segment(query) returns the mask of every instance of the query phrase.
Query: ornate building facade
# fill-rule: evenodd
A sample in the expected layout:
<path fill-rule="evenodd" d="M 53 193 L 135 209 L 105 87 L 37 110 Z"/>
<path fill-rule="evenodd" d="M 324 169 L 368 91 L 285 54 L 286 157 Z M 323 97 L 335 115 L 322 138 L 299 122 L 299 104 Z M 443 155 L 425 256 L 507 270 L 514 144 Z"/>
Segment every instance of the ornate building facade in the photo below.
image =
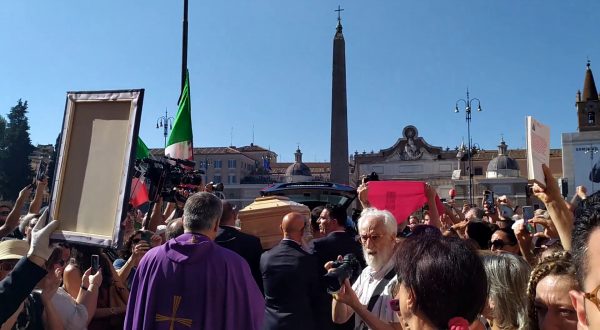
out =
<path fill-rule="evenodd" d="M 380 180 L 401 180 L 424 181 L 428 182 L 435 187 L 440 197 L 449 199 L 449 189 L 457 190 L 456 202 L 461 203 L 468 201 L 468 191 L 469 187 L 467 154 L 463 147 L 452 150 L 430 145 L 425 139 L 419 136 L 417 128 L 409 125 L 403 129 L 401 138 L 396 141 L 391 147 L 370 153 L 355 153 L 352 158 L 353 169 L 352 178 L 353 185 L 357 185 L 363 176 L 374 172 L 378 174 Z M 525 205 L 527 201 L 526 190 L 527 183 L 526 162 L 526 150 L 521 149 L 509 150 L 507 145 L 502 139 L 497 150 L 473 150 L 472 160 L 474 179 L 472 188 L 476 203 L 480 205 L 484 190 L 494 191 L 496 195 L 506 195 L 520 205 Z M 561 149 L 552 149 L 550 157 L 550 167 L 556 178 L 562 176 Z"/>

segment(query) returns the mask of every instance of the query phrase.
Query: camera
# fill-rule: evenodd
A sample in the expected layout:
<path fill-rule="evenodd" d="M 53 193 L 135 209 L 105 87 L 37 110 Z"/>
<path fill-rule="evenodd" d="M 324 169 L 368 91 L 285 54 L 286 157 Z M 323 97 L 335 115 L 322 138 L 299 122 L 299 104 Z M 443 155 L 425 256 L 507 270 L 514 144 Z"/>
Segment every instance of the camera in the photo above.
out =
<path fill-rule="evenodd" d="M 354 254 L 346 254 L 342 261 L 337 261 L 333 262 L 333 270 L 324 275 L 324 279 L 327 290 L 330 293 L 334 293 L 339 291 L 345 279 L 350 279 L 351 283 L 352 282 L 357 279 L 361 271 L 361 267 L 359 262 Z"/>
<path fill-rule="evenodd" d="M 377 173 L 375 172 L 371 172 L 370 174 L 366 175 L 362 178 L 362 183 L 364 184 L 370 181 L 379 181 L 379 178 Z"/>
<path fill-rule="evenodd" d="M 164 156 L 158 159 L 148 158 L 137 160 L 135 166 L 136 172 L 134 176 L 139 177 L 143 175 L 149 182 L 149 199 L 154 202 L 161 196 L 165 202 L 177 202 L 175 201 L 185 202 L 186 198 L 181 192 L 193 193 L 197 192 L 199 186 L 202 182 L 202 175 L 204 172 L 200 170 L 191 171 L 187 168 L 193 167 L 195 163 L 188 160 L 180 160 Z"/>
<path fill-rule="evenodd" d="M 224 190 L 224 186 L 223 183 L 218 183 L 216 184 L 212 182 L 209 182 L 206 186 L 206 191 L 210 192 L 214 192 L 217 191 L 221 192 Z"/>

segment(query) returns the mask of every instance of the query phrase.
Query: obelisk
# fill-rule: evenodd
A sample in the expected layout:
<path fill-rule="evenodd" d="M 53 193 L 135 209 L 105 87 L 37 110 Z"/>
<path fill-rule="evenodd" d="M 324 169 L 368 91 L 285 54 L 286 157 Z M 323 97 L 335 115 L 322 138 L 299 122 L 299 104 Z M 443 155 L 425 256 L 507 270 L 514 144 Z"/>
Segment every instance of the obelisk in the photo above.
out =
<path fill-rule="evenodd" d="M 333 43 L 333 59 L 332 82 L 332 103 L 330 164 L 331 168 L 330 181 L 335 183 L 348 184 L 349 180 L 348 128 L 347 119 L 346 75 L 345 56 L 345 42 L 342 29 L 340 12 L 344 10 L 338 6 L 338 22 Z"/>

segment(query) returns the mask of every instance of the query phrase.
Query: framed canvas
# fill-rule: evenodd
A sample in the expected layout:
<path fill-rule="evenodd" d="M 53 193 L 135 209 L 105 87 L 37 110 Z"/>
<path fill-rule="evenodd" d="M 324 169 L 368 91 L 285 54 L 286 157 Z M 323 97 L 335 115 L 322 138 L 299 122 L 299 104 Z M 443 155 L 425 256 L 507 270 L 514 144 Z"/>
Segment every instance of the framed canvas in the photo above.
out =
<path fill-rule="evenodd" d="M 68 92 L 59 149 L 57 159 L 49 212 L 50 219 L 58 220 L 59 227 L 51 238 L 70 242 L 107 247 L 118 247 L 122 239 L 120 234 L 121 222 L 128 211 L 129 193 L 133 171 L 139 126 L 142 110 L 144 90 L 128 90 L 80 92 Z"/>

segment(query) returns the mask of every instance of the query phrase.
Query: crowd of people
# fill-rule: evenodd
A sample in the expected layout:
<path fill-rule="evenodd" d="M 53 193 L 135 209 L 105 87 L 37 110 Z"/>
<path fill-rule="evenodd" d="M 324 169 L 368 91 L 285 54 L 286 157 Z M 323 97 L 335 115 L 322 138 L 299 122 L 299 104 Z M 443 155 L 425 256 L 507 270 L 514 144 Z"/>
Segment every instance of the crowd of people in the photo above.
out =
<path fill-rule="evenodd" d="M 349 221 L 345 209 L 330 205 L 314 208 L 310 217 L 296 212 L 286 213 L 281 222 L 282 241 L 270 250 L 263 251 L 259 238 L 242 232 L 236 227 L 237 209 L 233 204 L 205 191 L 188 196 L 185 204 L 155 205 L 147 222 L 138 210 L 130 211 L 122 225 L 125 241 L 120 251 L 65 242 L 50 244 L 50 235 L 57 227 L 57 221 L 48 222 L 41 200 L 46 183 L 40 180 L 35 187 L 24 187 L 13 206 L 0 205 L 0 329 L 413 329 L 566 329 L 600 329 L 600 192 L 587 197 L 585 187 L 579 187 L 573 200 L 565 201 L 550 170 L 544 166 L 545 187 L 534 184 L 532 193 L 545 205 L 530 219 L 523 219 L 522 207 L 502 195 L 492 204 L 456 206 L 451 200 L 444 204 L 444 210 L 436 209 L 436 190 L 426 185 L 427 210 L 415 213 L 407 219 L 395 219 L 391 212 L 374 208 L 369 204 L 369 183 L 363 184 L 357 189 L 362 211 L 356 222 Z M 98 257 L 99 269 L 93 267 L 93 255 Z M 27 214 L 20 214 L 28 202 Z"/>

